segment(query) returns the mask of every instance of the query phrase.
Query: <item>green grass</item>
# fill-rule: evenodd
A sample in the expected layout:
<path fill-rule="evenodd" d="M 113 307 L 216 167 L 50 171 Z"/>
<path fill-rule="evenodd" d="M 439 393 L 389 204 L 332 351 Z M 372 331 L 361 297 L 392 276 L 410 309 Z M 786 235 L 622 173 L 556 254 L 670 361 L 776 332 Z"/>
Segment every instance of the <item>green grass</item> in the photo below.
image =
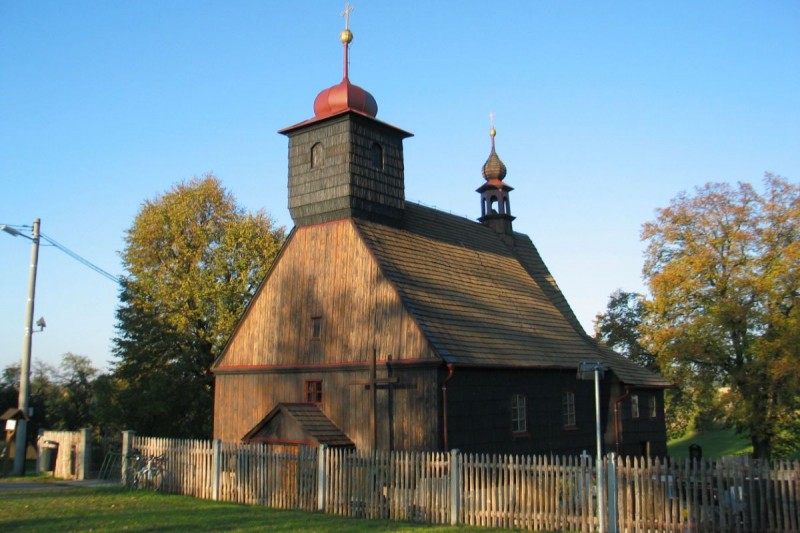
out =
<path fill-rule="evenodd" d="M 479 532 L 501 531 L 484 528 L 431 526 L 411 523 L 355 519 L 310 512 L 276 510 L 258 506 L 250 506 L 210 501 L 146 491 L 132 491 L 116 487 L 98 488 L 49 488 L 29 490 L 1 488 L 0 531 L 51 532 L 87 531 L 100 532 L 182 531 L 295 532 L 367 532 Z"/>
<path fill-rule="evenodd" d="M 733 428 L 718 427 L 707 431 L 690 431 L 682 437 L 668 442 L 668 452 L 671 457 L 680 459 L 687 458 L 690 445 L 697 444 L 701 446 L 704 459 L 717 459 L 724 456 L 747 454 L 752 453 L 752 447 L 749 438 L 746 434 L 737 434 Z"/>

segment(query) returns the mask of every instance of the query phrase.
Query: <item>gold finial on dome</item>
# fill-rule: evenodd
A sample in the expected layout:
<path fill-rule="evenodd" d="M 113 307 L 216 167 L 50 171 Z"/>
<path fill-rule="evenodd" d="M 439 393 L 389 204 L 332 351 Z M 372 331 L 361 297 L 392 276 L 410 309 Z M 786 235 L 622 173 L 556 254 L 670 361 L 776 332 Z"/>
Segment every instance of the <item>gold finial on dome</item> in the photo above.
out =
<path fill-rule="evenodd" d="M 491 112 L 489 116 L 490 116 L 490 121 L 491 125 L 489 133 L 493 140 L 496 135 L 495 124 L 495 113 Z"/>

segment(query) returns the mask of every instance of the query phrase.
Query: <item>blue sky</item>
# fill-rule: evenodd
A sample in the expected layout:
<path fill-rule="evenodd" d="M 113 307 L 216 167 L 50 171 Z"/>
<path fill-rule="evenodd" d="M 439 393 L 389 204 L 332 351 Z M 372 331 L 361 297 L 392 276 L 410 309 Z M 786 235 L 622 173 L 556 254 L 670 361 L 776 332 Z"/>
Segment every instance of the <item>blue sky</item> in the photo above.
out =
<path fill-rule="evenodd" d="M 489 152 L 489 112 L 496 112 L 497 152 L 507 165 L 515 229 L 530 235 L 587 330 L 615 288 L 642 291 L 640 227 L 679 192 L 713 181 L 760 183 L 765 170 L 800 180 L 800 7 L 796 0 L 753 2 L 583 2 L 545 1 L 375 2 L 354 2 L 350 79 L 376 96 L 380 119 L 415 134 L 405 142 L 406 198 L 472 218 L 479 216 L 480 169 Z M 341 80 L 340 1 L 18 1 L 0 0 L 0 224 L 28 224 L 41 217 L 43 232 L 109 272 L 122 275 L 118 252 L 142 202 L 166 191 L 177 182 L 212 171 L 247 209 L 267 209 L 281 225 L 292 227 L 286 206 L 287 139 L 275 131 L 312 117 L 315 94 Z M 102 369 L 110 362 L 118 293 L 115 285 L 56 249 L 41 248 L 35 317 L 45 316 L 49 328 L 34 336 L 33 360 L 57 364 L 65 351 L 88 356 Z M 27 241 L 0 232 L 0 367 L 20 361 L 30 248 Z"/>

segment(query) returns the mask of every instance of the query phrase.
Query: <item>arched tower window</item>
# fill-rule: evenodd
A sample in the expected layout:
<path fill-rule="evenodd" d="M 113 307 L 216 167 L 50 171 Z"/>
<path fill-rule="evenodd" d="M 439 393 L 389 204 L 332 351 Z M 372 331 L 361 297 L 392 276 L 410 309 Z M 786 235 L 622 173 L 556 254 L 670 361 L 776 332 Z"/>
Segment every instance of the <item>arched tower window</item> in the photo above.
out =
<path fill-rule="evenodd" d="M 373 168 L 378 170 L 382 170 L 384 165 L 384 161 L 383 150 L 382 146 L 376 142 L 372 144 L 371 151 L 371 159 Z"/>
<path fill-rule="evenodd" d="M 318 142 L 313 145 L 311 149 L 310 164 L 312 168 L 318 168 L 322 166 L 324 162 L 325 156 L 325 150 L 323 144 Z"/>

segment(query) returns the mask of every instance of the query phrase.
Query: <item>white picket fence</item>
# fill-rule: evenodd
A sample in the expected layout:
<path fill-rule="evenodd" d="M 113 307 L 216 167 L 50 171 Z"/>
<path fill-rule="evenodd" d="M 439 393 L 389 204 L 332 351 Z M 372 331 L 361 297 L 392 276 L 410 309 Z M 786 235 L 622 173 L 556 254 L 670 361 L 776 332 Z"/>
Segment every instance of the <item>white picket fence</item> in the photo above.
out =
<path fill-rule="evenodd" d="M 123 439 L 124 451 L 148 457 L 164 456 L 164 472 L 157 478 L 159 490 L 204 498 L 290 509 L 316 510 L 344 516 L 533 530 L 596 531 L 599 524 L 594 463 L 590 457 L 522 456 L 424 452 L 368 452 L 322 448 L 292 447 L 135 437 L 129 431 Z M 682 532 L 800 532 L 800 462 L 769 463 L 734 457 L 718 463 L 611 457 L 605 461 L 603 480 L 608 504 L 603 511 L 607 530 L 631 533 Z"/>

